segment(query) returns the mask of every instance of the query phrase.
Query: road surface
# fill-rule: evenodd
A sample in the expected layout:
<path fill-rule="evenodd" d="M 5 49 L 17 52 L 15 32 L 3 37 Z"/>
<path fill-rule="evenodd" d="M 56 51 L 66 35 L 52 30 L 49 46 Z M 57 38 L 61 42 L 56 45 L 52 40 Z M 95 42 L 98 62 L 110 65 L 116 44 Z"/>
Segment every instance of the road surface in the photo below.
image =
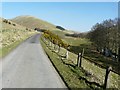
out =
<path fill-rule="evenodd" d="M 50 61 L 43 50 L 43 49 L 39 41 L 40 34 L 36 34 L 25 41 L 14 50 L 2 60 L 2 76 L 1 75 L 0 78 L 1 81 L 1 76 L 2 78 L 2 88 L 66 88 L 65 84 L 63 82 L 58 74 L 52 65 Z"/>

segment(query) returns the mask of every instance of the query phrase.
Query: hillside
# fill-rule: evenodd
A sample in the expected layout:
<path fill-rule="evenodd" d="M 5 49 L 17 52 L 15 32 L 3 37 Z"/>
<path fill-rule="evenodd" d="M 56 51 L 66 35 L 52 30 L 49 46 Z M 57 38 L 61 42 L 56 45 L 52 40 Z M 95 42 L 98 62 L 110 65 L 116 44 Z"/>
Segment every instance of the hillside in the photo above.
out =
<path fill-rule="evenodd" d="M 1 44 L 2 42 L 2 47 L 8 46 L 9 45 L 18 40 L 22 39 L 28 35 L 35 32 L 34 30 L 30 29 L 15 23 L 9 20 L 2 18 L 0 18 L 0 26 L 2 26 L 1 31 L 2 31 L 2 35 L 0 36 L 2 36 L 2 40 L 0 40 Z"/>
<path fill-rule="evenodd" d="M 68 30 L 65 29 L 64 31 L 60 29 L 56 28 L 56 26 L 46 21 L 40 19 L 32 16 L 27 15 L 25 16 L 19 16 L 15 18 L 11 19 L 11 21 L 13 21 L 17 23 L 26 27 L 34 29 L 37 28 L 50 30 L 60 36 L 62 37 L 60 38 L 64 38 L 65 36 L 65 34 L 72 34 L 75 32 Z"/>
<path fill-rule="evenodd" d="M 36 28 L 46 29 L 55 30 L 56 28 L 56 26 L 47 22 L 32 16 L 19 16 L 10 20 L 13 21 L 21 25 L 25 26 L 29 28 L 35 29 Z"/>
<path fill-rule="evenodd" d="M 2 25 L 2 29 L 25 29 L 27 28 L 23 26 L 11 21 L 12 20 L 7 20 L 7 23 L 6 21 L 3 21 L 7 19 L 0 18 L 0 25 Z M 13 26 L 13 24 L 14 24 L 14 25 Z"/>
<path fill-rule="evenodd" d="M 29 28 L 27 28 L 11 21 L 12 20 L 3 19 L 5 18 L 0 18 L 0 24 L 1 32 L 3 33 L 0 33 L 0 37 L 3 37 L 1 38 L 0 39 L 0 57 L 5 55 L 6 54 L 13 48 L 19 44 L 21 42 L 35 33 L 35 31 Z"/>

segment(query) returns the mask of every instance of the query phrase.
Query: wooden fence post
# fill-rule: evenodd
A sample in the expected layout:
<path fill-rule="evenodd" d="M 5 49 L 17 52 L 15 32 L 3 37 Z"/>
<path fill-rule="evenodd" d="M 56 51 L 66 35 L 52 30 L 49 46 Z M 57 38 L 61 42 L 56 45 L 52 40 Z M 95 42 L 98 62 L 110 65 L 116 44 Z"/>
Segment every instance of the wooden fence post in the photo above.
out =
<path fill-rule="evenodd" d="M 81 67 L 82 63 L 82 59 L 84 52 L 84 47 L 82 53 L 79 53 L 78 55 L 77 66 L 80 67 Z"/>
<path fill-rule="evenodd" d="M 68 50 L 66 53 L 66 59 L 68 59 Z"/>
<path fill-rule="evenodd" d="M 120 46 L 119 44 L 118 56 L 118 61 L 120 64 Z"/>
<path fill-rule="evenodd" d="M 84 54 L 84 47 L 82 51 L 82 57 Z"/>
<path fill-rule="evenodd" d="M 78 53 L 77 64 L 78 68 L 80 65 L 80 61 L 81 53 Z"/>
<path fill-rule="evenodd" d="M 82 67 L 82 60 L 84 53 L 84 48 L 83 48 L 80 58 L 80 67 Z"/>
<path fill-rule="evenodd" d="M 107 67 L 106 72 L 104 83 L 104 87 L 102 88 L 106 89 L 107 87 L 108 76 L 110 72 L 112 69 L 112 67 Z"/>
<path fill-rule="evenodd" d="M 83 54 L 81 52 L 79 63 L 79 67 L 83 66 L 82 65 L 82 56 Z"/>

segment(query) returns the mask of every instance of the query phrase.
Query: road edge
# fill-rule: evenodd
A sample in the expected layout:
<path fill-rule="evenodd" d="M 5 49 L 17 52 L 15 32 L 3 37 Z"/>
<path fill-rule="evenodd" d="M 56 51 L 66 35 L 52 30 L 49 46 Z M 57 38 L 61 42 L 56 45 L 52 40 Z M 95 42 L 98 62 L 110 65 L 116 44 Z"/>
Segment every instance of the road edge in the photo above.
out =
<path fill-rule="evenodd" d="M 61 80 L 62 80 L 64 84 L 67 88 L 64 89 L 71 90 L 68 85 L 65 81 L 63 77 L 60 73 L 59 71 L 54 64 L 50 57 L 47 53 L 43 47 L 41 43 L 42 41 L 40 36 L 40 40 L 39 38 L 40 42 L 40 43 L 42 47 L 43 51 L 48 58 L 56 72 L 59 76 Z"/>

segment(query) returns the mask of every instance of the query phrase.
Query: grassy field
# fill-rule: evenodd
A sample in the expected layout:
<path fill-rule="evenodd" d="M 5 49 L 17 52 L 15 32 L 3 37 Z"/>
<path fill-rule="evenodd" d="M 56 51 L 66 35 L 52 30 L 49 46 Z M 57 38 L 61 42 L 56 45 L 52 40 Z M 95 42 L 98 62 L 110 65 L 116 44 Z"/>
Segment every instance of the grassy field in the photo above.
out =
<path fill-rule="evenodd" d="M 3 38 L 2 39 L 1 44 L 2 42 L 2 47 L 0 49 L 0 58 L 5 56 L 12 50 L 16 47 L 23 41 L 27 38 L 36 33 L 34 32 L 29 33 L 31 32 L 27 33 L 24 32 L 20 31 L 18 32 L 20 33 L 15 33 L 10 30 L 9 31 L 10 33 L 5 33 L 7 32 L 2 33 Z M 10 32 L 10 31 L 11 31 L 12 32 Z M 16 30 L 16 32 L 17 32 L 17 31 Z M 23 33 L 24 33 L 24 34 L 23 35 Z M 21 36 L 21 34 L 22 34 L 22 35 Z"/>
<path fill-rule="evenodd" d="M 0 48 L 0 58 L 4 57 L 14 49 L 21 43 L 29 37 L 33 35 L 35 33 L 31 33 L 33 34 L 30 34 L 26 36 L 25 36 L 21 39 L 15 41 L 8 45 L 4 46 L 2 44 L 2 48 Z"/>
<path fill-rule="evenodd" d="M 88 59 L 93 62 L 97 63 L 105 67 L 110 66 L 112 66 L 113 70 L 120 74 L 119 69 L 118 71 L 118 66 L 120 66 L 120 64 L 116 62 L 112 61 L 112 59 L 108 57 L 106 57 L 96 52 L 96 48 L 92 45 L 92 43 L 89 39 L 83 38 L 77 38 L 71 37 L 64 35 L 68 32 L 64 31 L 51 31 L 53 32 L 61 37 L 63 41 L 70 45 L 70 47 L 69 51 L 75 54 L 81 53 L 84 47 L 84 57 Z"/>
<path fill-rule="evenodd" d="M 80 80 L 78 75 L 74 72 L 76 72 L 76 70 L 80 73 L 78 74 L 82 76 L 81 77 L 86 75 L 84 73 L 79 71 L 79 69 L 74 69 L 77 68 L 77 67 L 69 65 L 67 65 L 67 62 L 63 62 L 57 53 L 51 51 L 52 49 L 51 47 L 51 49 L 46 46 L 46 45 L 42 40 L 41 38 L 40 41 L 45 51 L 49 57 L 51 61 L 58 71 L 59 73 L 62 77 L 64 81 L 65 81 L 69 88 L 70 88 L 74 90 L 76 88 L 89 88 L 91 87 L 84 82 L 85 81 Z M 66 54 L 65 53 L 65 50 L 61 50 L 60 53 L 62 55 Z"/>
<path fill-rule="evenodd" d="M 12 44 L 2 48 L 0 48 L 0 58 L 5 56 L 11 51 L 19 45 L 23 40 L 18 40 L 20 41 L 17 41 L 13 43 Z"/>
<path fill-rule="evenodd" d="M 51 60 L 55 64 L 55 67 L 57 68 L 61 75 L 62 75 L 62 77 L 65 79 L 65 82 L 67 82 L 68 85 L 70 88 L 86 88 L 87 87 L 87 88 L 95 88 L 96 87 L 96 88 L 102 88 L 103 84 L 104 84 L 105 72 L 106 72 L 106 69 L 98 67 L 97 65 L 94 64 L 94 63 L 89 62 L 89 60 L 83 59 L 83 62 L 82 62 L 82 68 L 80 68 L 78 69 L 78 67 L 76 67 L 76 64 L 77 64 L 77 55 L 75 53 L 69 52 L 69 56 L 68 59 L 64 59 L 64 60 L 62 60 L 62 57 L 65 56 L 66 53 L 66 49 L 63 48 L 62 47 L 59 53 L 56 53 L 56 52 L 55 53 L 53 47 L 47 47 L 45 43 L 43 43 L 43 41 L 40 42 L 42 43 L 43 47 Z M 119 81 L 118 81 L 120 77 L 119 75 L 112 72 L 110 73 L 110 75 L 109 75 L 109 81 L 110 83 L 109 83 L 109 86 L 110 88 L 119 88 L 119 85 L 118 84 Z M 74 74 L 73 75 L 75 75 L 75 77 L 78 78 L 74 80 L 74 77 L 70 75 L 70 76 L 68 74 L 62 73 L 63 72 L 69 73 L 67 71 L 69 71 Z M 73 83 L 81 83 L 77 85 L 80 85 L 81 84 L 82 85 L 84 82 L 85 86 L 81 87 L 80 86 L 76 86 Z M 87 42 L 83 41 L 83 39 L 81 39 L 81 41 L 83 41 L 83 42 L 81 42 L 81 44 L 88 44 Z M 70 68 L 66 71 L 65 69 L 67 65 L 67 68 Z M 65 77 L 68 77 L 67 79 L 69 78 L 70 80 L 66 80 L 66 78 Z M 56 63 L 59 63 L 59 64 L 56 64 Z M 78 43 L 77 41 L 76 43 Z M 72 86 L 71 86 L 72 83 Z M 62 67 L 62 69 L 61 68 Z M 65 67 L 63 68 L 63 67 Z M 77 80 L 78 79 L 78 81 Z M 71 83 L 71 82 L 73 82 Z M 74 40 L 74 39 L 73 39 Z M 80 40 L 79 40 L 80 41 Z M 89 43 L 90 44 L 90 43 Z M 70 70 L 69 69 L 70 69 Z M 65 71 L 64 70 L 65 70 Z M 77 76 L 76 76 L 77 75 Z M 72 77 L 73 77 L 73 78 Z M 70 85 L 69 85 L 70 84 Z"/>
<path fill-rule="evenodd" d="M 120 64 L 114 61 L 110 58 L 108 57 L 104 57 L 106 56 L 99 54 L 101 53 L 96 52 L 96 50 L 89 40 L 84 38 L 83 39 L 79 38 L 65 38 L 64 40 L 70 44 L 71 46 L 69 51 L 74 53 L 77 54 L 82 52 L 82 51 L 84 47 L 84 57 L 91 61 L 92 61 L 101 65 L 105 67 L 110 66 L 112 66 L 113 70 L 120 74 L 120 72 L 118 72 L 118 67 Z"/>

